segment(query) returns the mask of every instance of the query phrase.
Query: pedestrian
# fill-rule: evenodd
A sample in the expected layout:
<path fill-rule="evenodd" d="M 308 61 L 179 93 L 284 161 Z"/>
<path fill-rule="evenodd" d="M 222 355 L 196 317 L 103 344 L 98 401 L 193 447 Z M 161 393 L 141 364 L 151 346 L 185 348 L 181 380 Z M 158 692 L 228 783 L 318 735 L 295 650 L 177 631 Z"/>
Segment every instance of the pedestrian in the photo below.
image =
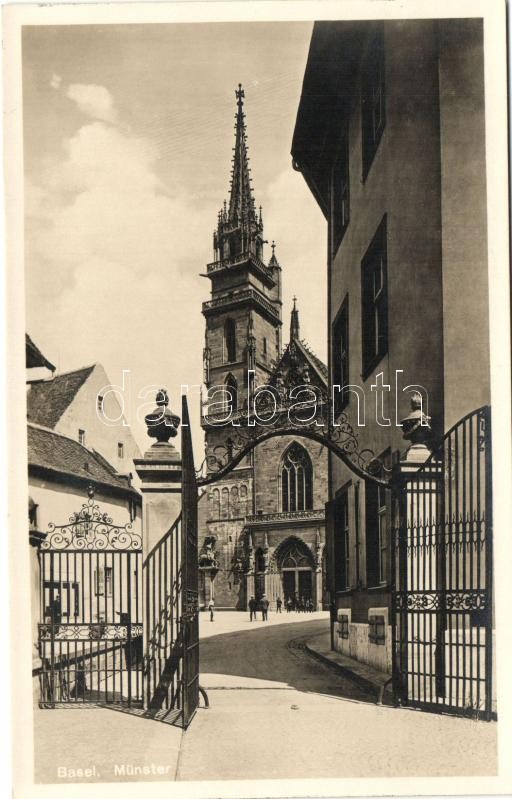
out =
<path fill-rule="evenodd" d="M 257 620 L 257 604 L 256 600 L 254 596 L 251 596 L 249 601 L 250 621 Z"/>
<path fill-rule="evenodd" d="M 210 622 L 213 622 L 214 620 L 214 602 L 213 598 L 209 600 L 208 609 L 210 613 Z"/>
<path fill-rule="evenodd" d="M 286 601 L 286 607 L 287 613 L 290 613 L 292 610 L 293 606 L 293 602 L 291 597 L 289 596 Z"/>
<path fill-rule="evenodd" d="M 268 613 L 269 601 L 265 594 L 261 597 L 260 605 L 262 612 L 262 620 L 264 621 L 268 620 Z"/>
<path fill-rule="evenodd" d="M 277 613 L 281 613 L 282 611 L 282 601 L 280 597 L 277 597 L 276 603 Z"/>

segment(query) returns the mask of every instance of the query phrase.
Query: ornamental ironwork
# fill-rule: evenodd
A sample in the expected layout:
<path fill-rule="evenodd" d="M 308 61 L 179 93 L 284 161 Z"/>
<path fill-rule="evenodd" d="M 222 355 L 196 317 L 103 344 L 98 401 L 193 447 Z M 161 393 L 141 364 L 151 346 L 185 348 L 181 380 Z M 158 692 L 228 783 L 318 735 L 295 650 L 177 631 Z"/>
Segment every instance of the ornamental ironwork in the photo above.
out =
<path fill-rule="evenodd" d="M 66 550 L 101 551 L 105 550 L 126 551 L 140 551 L 142 547 L 142 540 L 140 535 L 132 529 L 132 524 L 128 523 L 123 526 L 115 525 L 111 516 L 106 512 L 102 511 L 94 499 L 94 489 L 89 488 L 88 493 L 89 497 L 87 502 L 83 503 L 81 509 L 70 516 L 68 524 L 60 525 L 49 523 L 47 536 L 40 546 L 42 550 Z"/>
<path fill-rule="evenodd" d="M 411 611 L 437 611 L 443 609 L 447 611 L 455 611 L 484 610 L 487 606 L 487 594 L 485 590 L 478 590 L 445 591 L 401 592 L 396 592 L 396 609 Z"/>
<path fill-rule="evenodd" d="M 226 438 L 220 443 L 212 446 L 207 450 L 206 457 L 198 473 L 198 485 L 206 485 L 222 478 L 244 459 L 251 450 L 264 441 L 277 436 L 293 436 L 307 438 L 320 443 L 342 459 L 350 469 L 364 479 L 385 486 L 389 485 L 391 470 L 368 448 L 360 448 L 357 435 L 346 413 L 339 414 L 333 424 L 330 418 L 330 405 L 325 395 L 307 385 L 303 389 L 315 392 L 315 400 L 299 401 L 295 398 L 283 397 L 275 387 L 265 386 L 261 398 L 255 392 L 255 407 L 258 417 L 253 410 L 243 409 L 234 416 L 226 418 L 225 425 L 220 418 L 215 426 L 226 432 Z"/>
<path fill-rule="evenodd" d="M 119 640 L 120 641 L 127 641 L 129 637 L 133 638 L 138 636 L 142 636 L 143 630 L 142 624 L 136 624 L 130 625 L 130 631 L 127 624 L 111 624 L 99 622 L 90 624 L 80 623 L 52 624 L 39 624 L 39 640 L 44 641 L 48 640 L 63 641 Z"/>

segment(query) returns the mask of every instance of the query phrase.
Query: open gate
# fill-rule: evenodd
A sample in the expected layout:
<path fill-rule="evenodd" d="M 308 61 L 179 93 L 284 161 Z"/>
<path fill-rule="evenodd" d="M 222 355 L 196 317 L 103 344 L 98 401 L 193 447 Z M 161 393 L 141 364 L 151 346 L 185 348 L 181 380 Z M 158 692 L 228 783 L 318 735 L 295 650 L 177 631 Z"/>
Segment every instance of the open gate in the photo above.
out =
<path fill-rule="evenodd" d="M 41 658 L 41 706 L 48 707 L 65 704 L 114 704 L 129 707 L 143 706 L 142 654 L 142 538 L 131 529 L 131 523 L 122 527 L 114 525 L 112 519 L 94 502 L 94 492 L 89 488 L 89 498 L 64 526 L 50 525 L 48 534 L 39 551 L 41 586 L 41 621 L 38 626 L 39 649 Z"/>
<path fill-rule="evenodd" d="M 199 703 L 199 629 L 198 606 L 198 526 L 197 512 L 198 491 L 194 461 L 187 399 L 185 394 L 182 398 L 182 426 L 181 430 L 182 462 L 182 582 L 183 599 L 182 620 L 183 650 L 183 724 L 186 729 L 195 714 Z"/>
<path fill-rule="evenodd" d="M 442 443 L 416 472 L 402 476 L 397 485 L 397 523 L 395 527 L 393 614 L 393 680 L 395 695 L 402 703 L 423 709 L 490 719 L 493 713 L 492 700 L 492 501 L 491 478 L 491 408 L 483 407 L 464 417 L 446 434 Z"/>

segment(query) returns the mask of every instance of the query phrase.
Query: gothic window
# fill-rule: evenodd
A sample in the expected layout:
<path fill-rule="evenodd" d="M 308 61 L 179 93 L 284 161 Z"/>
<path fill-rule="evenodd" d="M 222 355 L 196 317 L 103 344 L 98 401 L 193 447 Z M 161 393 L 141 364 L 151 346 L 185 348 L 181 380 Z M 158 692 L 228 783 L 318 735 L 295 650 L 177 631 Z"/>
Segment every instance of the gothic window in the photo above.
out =
<path fill-rule="evenodd" d="M 233 486 L 231 489 L 230 505 L 231 513 L 232 518 L 239 518 L 240 514 L 239 491 L 237 486 Z"/>
<path fill-rule="evenodd" d="M 210 496 L 211 504 L 211 513 L 210 515 L 212 520 L 216 520 L 220 519 L 220 493 L 219 489 L 215 488 L 212 492 Z"/>
<path fill-rule="evenodd" d="M 244 517 L 248 515 L 248 491 L 246 485 L 241 485 L 239 494 L 240 500 L 240 515 Z"/>
<path fill-rule="evenodd" d="M 313 505 L 312 489 L 313 477 L 311 460 L 307 451 L 295 441 L 288 449 L 284 455 L 281 467 L 281 507 L 283 512 L 293 512 L 312 509 Z"/>
<path fill-rule="evenodd" d="M 220 515 L 223 520 L 229 518 L 229 490 L 227 487 L 223 487 L 221 494 L 221 513 Z"/>
<path fill-rule="evenodd" d="M 238 389 L 237 382 L 233 375 L 229 374 L 225 382 L 225 386 L 226 392 L 225 391 L 226 405 L 226 412 L 233 413 L 238 409 Z"/>
<path fill-rule="evenodd" d="M 235 322 L 231 317 L 225 320 L 224 331 L 224 356 L 226 362 L 234 362 L 236 359 L 236 326 Z"/>

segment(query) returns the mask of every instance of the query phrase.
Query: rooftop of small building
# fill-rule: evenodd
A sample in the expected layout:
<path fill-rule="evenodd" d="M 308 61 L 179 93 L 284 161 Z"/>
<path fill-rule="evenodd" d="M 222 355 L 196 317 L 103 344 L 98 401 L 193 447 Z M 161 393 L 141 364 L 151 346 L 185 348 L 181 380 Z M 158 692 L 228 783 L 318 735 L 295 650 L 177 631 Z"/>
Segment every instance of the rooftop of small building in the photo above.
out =
<path fill-rule="evenodd" d="M 65 480 L 66 476 L 83 480 L 95 484 L 131 494 L 135 498 L 140 498 L 139 494 L 130 484 L 130 476 L 119 474 L 100 454 L 93 450 L 89 450 L 78 442 L 47 427 L 29 422 L 28 427 L 28 459 L 29 471 L 34 468 L 45 470 Z"/>
<path fill-rule="evenodd" d="M 56 375 L 49 379 L 30 383 L 29 390 L 27 394 L 27 415 L 28 421 L 52 429 L 54 428 L 94 369 L 96 364 Z"/>

